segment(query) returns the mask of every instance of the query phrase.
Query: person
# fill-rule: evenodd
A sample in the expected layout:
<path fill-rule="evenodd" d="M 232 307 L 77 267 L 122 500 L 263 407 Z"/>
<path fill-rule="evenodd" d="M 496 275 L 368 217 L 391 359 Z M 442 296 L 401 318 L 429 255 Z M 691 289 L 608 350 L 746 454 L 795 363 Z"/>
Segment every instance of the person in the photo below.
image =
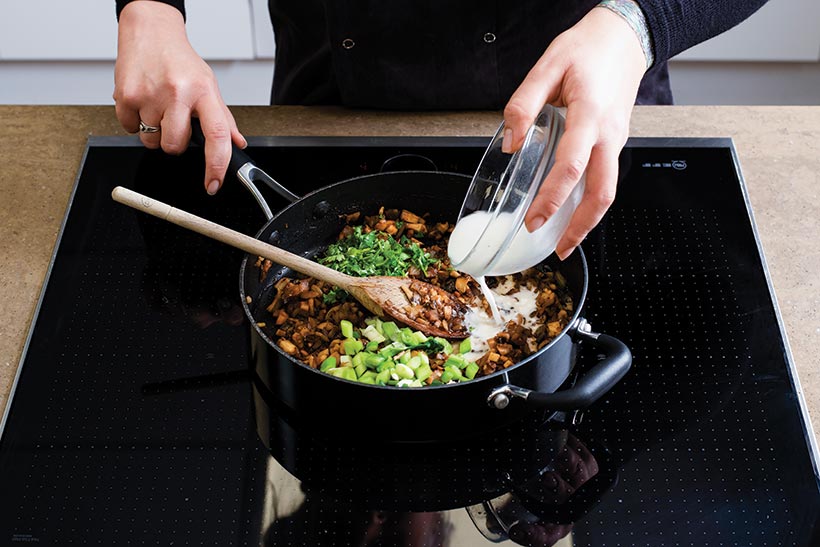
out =
<path fill-rule="evenodd" d="M 271 99 L 274 104 L 327 104 L 386 109 L 503 109 L 505 123 L 504 148 L 508 153 L 521 147 L 525 133 L 545 103 L 566 107 L 566 130 L 557 150 L 555 163 L 526 216 L 527 229 L 534 232 L 561 206 L 584 172 L 587 180 L 584 196 L 555 251 L 561 259 L 566 258 L 600 220 L 615 197 L 619 153 L 627 139 L 633 104 L 670 104 L 672 100 L 666 61 L 676 54 L 739 23 L 763 5 L 766 0 L 523 0 L 507 3 L 471 0 L 434 1 L 404 0 L 381 2 L 374 0 L 268 0 L 277 53 Z M 114 96 L 117 118 L 128 132 L 138 132 L 144 145 L 178 155 L 188 147 L 191 115 L 200 119 L 206 139 L 206 191 L 212 195 L 220 189 L 230 157 L 231 141 L 242 148 L 247 144 L 222 98 L 213 72 L 192 48 L 186 37 L 184 0 L 116 0 L 119 23 Z"/>

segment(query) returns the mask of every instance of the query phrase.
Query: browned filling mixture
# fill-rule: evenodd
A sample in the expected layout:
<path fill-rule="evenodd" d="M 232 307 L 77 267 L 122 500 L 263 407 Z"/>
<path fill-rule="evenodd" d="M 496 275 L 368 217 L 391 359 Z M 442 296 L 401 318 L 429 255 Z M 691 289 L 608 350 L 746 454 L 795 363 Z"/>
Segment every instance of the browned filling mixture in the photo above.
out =
<path fill-rule="evenodd" d="M 312 278 L 281 278 L 275 284 L 275 297 L 266 307 L 270 318 L 261 318 L 258 324 L 284 352 L 312 367 L 345 379 L 375 385 L 418 387 L 471 380 L 510 366 L 533 354 L 563 331 L 572 316 L 573 303 L 561 273 L 534 268 L 514 275 L 487 279 L 488 285 L 514 301 L 515 295 L 526 293 L 535 305 L 530 318 L 516 313 L 495 335 L 481 341 L 472 337 L 461 341 L 430 337 L 393 322 L 374 317 L 347 293 Z M 404 275 L 432 284 L 454 295 L 457 301 L 489 315 L 489 307 L 474 279 L 451 268 L 447 253 L 447 241 L 453 226 L 446 222 L 433 222 L 408 211 L 383 209 L 373 216 L 349 215 L 337 241 L 318 260 L 325 265 L 352 275 Z M 410 289 L 410 312 L 431 322 L 448 320 L 448 310 L 428 307 L 432 295 Z M 271 262 L 260 258 L 256 264 L 263 279 L 271 266 Z M 471 311 L 466 320 L 469 328 Z"/>

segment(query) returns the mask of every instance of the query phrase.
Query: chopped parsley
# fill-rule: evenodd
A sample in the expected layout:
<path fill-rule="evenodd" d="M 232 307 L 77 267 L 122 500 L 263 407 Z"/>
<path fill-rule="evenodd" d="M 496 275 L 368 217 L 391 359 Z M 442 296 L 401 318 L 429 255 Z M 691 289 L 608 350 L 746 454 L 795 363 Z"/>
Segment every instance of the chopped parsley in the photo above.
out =
<path fill-rule="evenodd" d="M 343 273 L 359 277 L 384 275 L 385 276 L 406 276 L 411 265 L 424 272 L 439 261 L 426 252 L 416 243 L 403 235 L 399 241 L 384 232 L 374 231 L 364 234 L 361 226 L 356 226 L 347 237 L 329 246 L 323 257 L 318 262 Z"/>

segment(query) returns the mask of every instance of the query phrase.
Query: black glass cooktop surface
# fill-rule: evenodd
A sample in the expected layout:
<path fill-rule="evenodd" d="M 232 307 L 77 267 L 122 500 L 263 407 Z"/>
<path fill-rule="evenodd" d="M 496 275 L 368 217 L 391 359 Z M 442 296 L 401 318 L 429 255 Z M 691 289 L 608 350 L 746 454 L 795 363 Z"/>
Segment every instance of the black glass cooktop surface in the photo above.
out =
<path fill-rule="evenodd" d="M 730 140 L 632 140 L 621 155 L 621 180 L 615 205 L 583 245 L 589 263 L 590 289 L 584 315 L 596 330 L 621 338 L 633 351 L 633 368 L 613 390 L 580 415 L 567 413 L 547 422 L 537 417 L 487 439 L 446 446 L 338 446 L 292 426 L 268 406 L 248 368 L 250 333 L 239 302 L 239 252 L 114 204 L 109 195 L 115 184 L 129 187 L 247 233 L 255 233 L 264 223 L 263 215 L 235 180 L 214 198 L 204 194 L 201 150 L 193 149 L 179 158 L 144 150 L 134 138 L 91 138 L 3 424 L 0 451 L 0 544 L 79 545 L 481 545 L 495 543 L 537 545 L 788 545 L 820 545 L 820 497 L 816 450 L 749 214 L 744 191 Z M 252 140 L 249 152 L 259 166 L 299 194 L 345 178 L 386 169 L 436 169 L 470 174 L 488 140 L 409 138 L 327 139 L 268 138 Z M 431 427 L 470 427 L 470 408 L 461 416 L 431 416 Z M 362 420 L 340 408 L 327 408 L 328 420 Z M 266 188 L 262 190 L 275 209 L 285 204 Z"/>

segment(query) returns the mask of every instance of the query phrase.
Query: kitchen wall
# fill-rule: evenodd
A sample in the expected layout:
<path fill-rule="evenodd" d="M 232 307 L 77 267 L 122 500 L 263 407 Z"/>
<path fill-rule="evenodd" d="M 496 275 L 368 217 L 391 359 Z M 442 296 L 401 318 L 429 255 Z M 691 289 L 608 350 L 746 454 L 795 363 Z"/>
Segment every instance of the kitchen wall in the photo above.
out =
<path fill-rule="evenodd" d="M 670 64 L 673 93 L 678 104 L 820 104 L 820 0 L 772 0 L 757 13 L 735 29 L 683 53 Z M 113 0 L 90 0 L 83 2 L 56 2 L 52 0 L 28 0 L 24 2 L 0 1 L 0 104 L 112 104 L 113 62 L 116 55 L 116 25 Z M 275 52 L 265 0 L 199 0 L 188 3 L 188 32 L 194 47 L 213 67 L 219 79 L 223 95 L 229 104 L 268 104 Z"/>

